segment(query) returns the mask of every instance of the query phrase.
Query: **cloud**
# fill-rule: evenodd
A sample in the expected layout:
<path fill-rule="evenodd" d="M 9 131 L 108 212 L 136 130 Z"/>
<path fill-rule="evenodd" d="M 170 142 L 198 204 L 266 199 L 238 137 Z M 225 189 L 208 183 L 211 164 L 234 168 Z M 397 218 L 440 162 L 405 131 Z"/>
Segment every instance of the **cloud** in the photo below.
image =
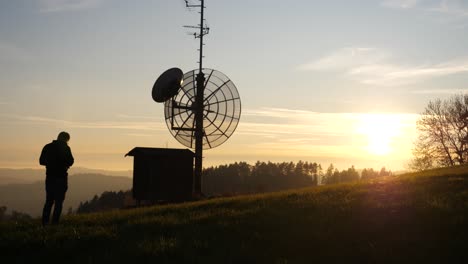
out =
<path fill-rule="evenodd" d="M 127 119 L 141 119 L 146 120 L 150 119 L 153 120 L 156 118 L 153 116 L 140 116 L 132 115 L 122 114 L 118 114 L 117 116 L 118 118 Z"/>
<path fill-rule="evenodd" d="M 349 69 L 348 74 L 353 77 L 366 84 L 371 84 L 387 86 L 391 86 L 412 83 L 432 78 L 468 72 L 468 59 L 451 61 L 437 64 L 419 66 L 415 65 L 404 66 L 406 65 L 386 64 L 356 65 L 356 67 Z"/>
<path fill-rule="evenodd" d="M 463 3 L 462 1 L 454 0 L 443 0 L 434 7 L 429 8 L 426 10 L 445 14 L 451 16 L 455 16 L 461 18 L 468 18 L 468 5 Z"/>
<path fill-rule="evenodd" d="M 389 53 L 373 48 L 345 48 L 334 52 L 315 61 L 299 66 L 299 70 L 310 71 L 336 71 L 357 81 L 365 84 L 387 86 L 393 86 L 412 83 L 427 79 L 461 73 L 468 72 L 468 58 L 453 60 L 435 64 L 415 65 L 403 65 L 391 63 Z"/>
<path fill-rule="evenodd" d="M 252 109 L 247 109 L 243 111 L 243 115 L 261 117 L 261 116 L 266 117 L 287 118 L 302 116 L 307 116 L 315 114 L 319 114 L 317 112 L 313 112 L 304 110 L 289 109 L 281 108 L 274 108 L 262 107 L 264 108 Z"/>
<path fill-rule="evenodd" d="M 154 134 L 149 134 L 133 133 L 128 133 L 124 134 L 124 135 L 132 137 L 154 137 Z"/>
<path fill-rule="evenodd" d="M 464 94 L 468 93 L 468 88 L 466 89 L 436 89 L 416 90 L 412 91 L 412 93 L 417 94 Z"/>
<path fill-rule="evenodd" d="M 40 0 L 40 12 L 48 13 L 55 12 L 69 11 L 80 10 L 86 9 L 95 8 L 101 5 L 105 0 Z"/>
<path fill-rule="evenodd" d="M 401 8 L 406 9 L 415 7 L 419 2 L 422 2 L 419 0 L 386 0 L 381 3 L 384 6 L 394 8 Z"/>
<path fill-rule="evenodd" d="M 427 12 L 433 12 L 438 13 L 452 18 L 468 18 L 468 5 L 466 2 L 458 0 L 401 0 L 384 0 L 381 4 L 386 7 L 401 9 L 416 9 L 420 11 Z"/>
<path fill-rule="evenodd" d="M 146 122 L 116 121 L 101 121 L 95 122 L 77 121 L 58 119 L 46 117 L 36 116 L 29 116 L 7 115 L 1 115 L 13 120 L 22 121 L 39 124 L 58 125 L 73 128 L 100 129 L 112 129 L 123 130 L 146 131 L 166 131 L 167 129 L 166 125 L 161 122 Z"/>
<path fill-rule="evenodd" d="M 371 117 L 378 117 L 391 120 L 399 119 L 402 124 L 409 125 L 413 124 L 417 115 L 408 113 L 325 113 L 302 110 L 278 108 L 269 108 L 265 107 L 256 109 L 248 109 L 244 111 L 248 117 L 243 118 L 243 120 L 239 125 L 239 132 L 248 134 L 253 133 L 272 137 L 293 136 L 287 140 L 296 140 L 305 136 L 309 139 L 316 140 L 315 138 L 326 136 L 349 136 L 355 126 L 363 119 L 367 120 Z M 272 120 L 269 122 L 259 122 L 259 120 L 268 120 L 268 117 L 275 118 L 280 118 L 284 120 Z"/>
<path fill-rule="evenodd" d="M 275 108 L 264 107 L 252 109 L 246 109 L 234 137 L 233 148 L 245 148 L 261 155 L 269 155 L 276 152 L 280 155 L 301 156 L 313 155 L 324 156 L 351 156 L 355 157 L 367 155 L 369 142 L 377 137 L 385 139 L 390 149 L 399 157 L 406 157 L 411 154 L 412 141 L 415 137 L 415 125 L 419 114 L 403 113 L 330 113 L 316 112 L 298 109 Z M 385 135 L 381 135 L 380 131 L 385 131 Z"/>
<path fill-rule="evenodd" d="M 243 111 L 244 115 L 242 122 L 240 124 L 243 132 L 263 133 L 271 136 L 288 135 L 295 137 L 302 135 L 318 135 L 322 134 L 333 135 L 340 135 L 347 132 L 346 127 L 350 127 L 354 121 L 354 113 L 323 113 L 304 110 L 279 108 L 272 108 L 264 107 L 256 109 L 247 109 Z M 338 129 L 332 129 L 338 127 Z"/>
<path fill-rule="evenodd" d="M 355 48 L 351 47 L 340 49 L 330 54 L 315 61 L 305 64 L 299 66 L 298 69 L 301 70 L 341 70 L 346 69 L 352 67 L 356 65 L 366 65 L 373 64 L 380 61 L 384 59 L 389 56 L 385 52 L 378 50 L 374 48 L 359 47 Z"/>

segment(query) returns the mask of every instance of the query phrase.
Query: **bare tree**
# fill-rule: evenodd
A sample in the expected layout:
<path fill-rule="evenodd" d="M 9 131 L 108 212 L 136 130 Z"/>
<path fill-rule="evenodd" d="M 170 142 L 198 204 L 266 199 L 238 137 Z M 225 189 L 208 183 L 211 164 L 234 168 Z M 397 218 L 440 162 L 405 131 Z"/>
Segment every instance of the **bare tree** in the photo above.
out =
<path fill-rule="evenodd" d="M 442 167 L 451 166 L 468 163 L 468 94 L 460 94 L 443 101 L 439 99 L 430 102 L 417 122 L 417 127 L 419 135 L 413 151 L 414 158 L 410 166 L 416 170 L 421 170 L 436 167 Z"/>

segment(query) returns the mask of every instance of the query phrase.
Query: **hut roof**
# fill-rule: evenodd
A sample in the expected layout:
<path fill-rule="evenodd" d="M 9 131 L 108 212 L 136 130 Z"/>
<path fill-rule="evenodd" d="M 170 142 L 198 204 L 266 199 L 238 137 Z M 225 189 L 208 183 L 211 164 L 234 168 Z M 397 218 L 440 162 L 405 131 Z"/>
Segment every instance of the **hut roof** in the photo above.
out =
<path fill-rule="evenodd" d="M 125 156 L 141 156 L 139 155 L 148 156 L 187 156 L 194 157 L 195 153 L 188 149 L 179 149 L 159 148 L 137 147 L 135 147 L 126 154 Z"/>

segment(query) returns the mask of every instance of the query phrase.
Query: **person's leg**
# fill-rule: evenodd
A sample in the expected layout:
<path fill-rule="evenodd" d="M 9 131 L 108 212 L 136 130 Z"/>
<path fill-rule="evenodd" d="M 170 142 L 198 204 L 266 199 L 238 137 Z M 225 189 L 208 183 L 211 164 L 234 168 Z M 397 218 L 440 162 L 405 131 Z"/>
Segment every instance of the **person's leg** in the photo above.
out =
<path fill-rule="evenodd" d="M 59 181 L 56 187 L 55 204 L 54 210 L 52 218 L 52 224 L 58 224 L 60 219 L 61 214 L 64 200 L 67 189 L 67 185 L 66 181 Z"/>
<path fill-rule="evenodd" d="M 59 222 L 60 216 L 62 211 L 63 203 L 64 199 L 56 199 L 52 218 L 52 224 L 58 224 Z"/>
<path fill-rule="evenodd" d="M 50 188 L 49 184 L 46 183 L 46 200 L 43 208 L 42 219 L 42 225 L 44 225 L 44 226 L 49 224 L 50 216 L 52 207 L 54 203 L 54 195 L 53 188 Z"/>

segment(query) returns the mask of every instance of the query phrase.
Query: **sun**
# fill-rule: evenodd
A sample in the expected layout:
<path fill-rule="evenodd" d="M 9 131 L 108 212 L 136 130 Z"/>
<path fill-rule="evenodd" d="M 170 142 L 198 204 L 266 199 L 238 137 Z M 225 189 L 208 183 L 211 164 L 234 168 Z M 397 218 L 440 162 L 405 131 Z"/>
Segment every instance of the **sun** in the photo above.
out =
<path fill-rule="evenodd" d="M 361 116 L 357 126 L 357 132 L 366 136 L 367 138 L 367 146 L 365 147 L 368 153 L 375 155 L 382 156 L 389 155 L 393 151 L 392 146 L 393 138 L 400 134 L 401 126 L 401 121 L 398 117 L 394 115 L 384 114 L 366 114 Z"/>
<path fill-rule="evenodd" d="M 367 150 L 369 153 L 377 155 L 382 156 L 389 154 L 391 151 L 390 142 L 390 138 L 385 136 L 377 135 L 368 135 L 368 143 Z"/>

